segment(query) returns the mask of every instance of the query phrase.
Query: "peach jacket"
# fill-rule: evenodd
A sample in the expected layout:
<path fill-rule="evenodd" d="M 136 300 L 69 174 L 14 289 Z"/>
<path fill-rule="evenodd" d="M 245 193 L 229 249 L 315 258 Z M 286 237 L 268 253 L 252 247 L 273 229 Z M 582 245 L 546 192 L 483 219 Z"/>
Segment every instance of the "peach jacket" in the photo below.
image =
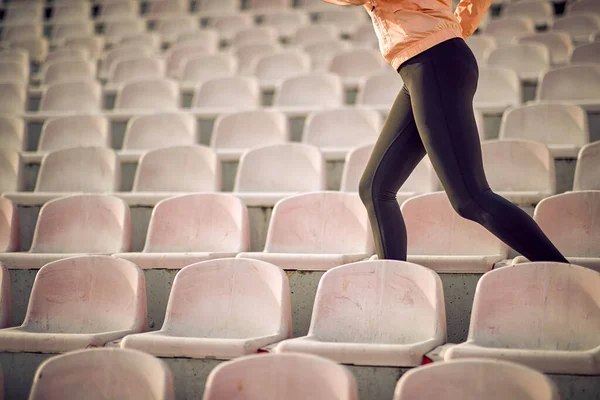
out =
<path fill-rule="evenodd" d="M 473 34 L 491 4 L 492 0 L 461 0 L 453 14 L 451 0 L 323 0 L 336 5 L 357 6 L 363 5 L 371 17 L 378 38 L 381 52 L 386 61 L 396 69 L 406 60 L 446 40 L 457 37 L 467 38 Z"/>

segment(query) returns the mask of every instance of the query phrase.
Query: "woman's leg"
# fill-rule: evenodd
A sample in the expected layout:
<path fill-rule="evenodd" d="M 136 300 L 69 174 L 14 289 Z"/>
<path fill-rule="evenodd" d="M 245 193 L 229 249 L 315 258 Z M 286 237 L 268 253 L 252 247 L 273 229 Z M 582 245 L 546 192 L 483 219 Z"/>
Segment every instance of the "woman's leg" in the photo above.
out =
<path fill-rule="evenodd" d="M 374 236 L 378 259 L 387 259 L 406 260 L 407 248 L 406 229 L 396 197 L 398 191 L 425 154 L 425 150 L 416 127 L 412 111 L 411 100 L 407 90 L 404 86 L 395 100 L 376 143 L 359 185 L 359 194 L 366 207 Z"/>
<path fill-rule="evenodd" d="M 442 43 L 401 65 L 400 72 L 409 90 L 416 124 L 426 150 L 454 209 L 463 217 L 479 223 L 508 245 L 532 261 L 568 262 L 528 214 L 491 190 L 487 182 L 483 168 L 481 148 L 473 110 L 473 97 L 477 86 L 478 74 L 477 64 L 470 50 L 462 39 L 453 39 Z"/>

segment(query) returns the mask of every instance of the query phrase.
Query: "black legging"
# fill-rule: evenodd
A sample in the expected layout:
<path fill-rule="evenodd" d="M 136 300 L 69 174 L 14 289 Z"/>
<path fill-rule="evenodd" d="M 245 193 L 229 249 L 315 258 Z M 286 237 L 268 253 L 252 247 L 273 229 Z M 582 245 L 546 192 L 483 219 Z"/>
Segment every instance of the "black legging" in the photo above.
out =
<path fill-rule="evenodd" d="M 404 81 L 404 86 L 395 100 L 372 153 L 360 182 L 359 189 L 360 196 L 367 209 L 374 235 L 378 258 L 383 259 L 407 260 L 407 233 L 396 195 L 413 170 L 427 153 L 455 211 L 463 217 L 479 223 L 508 245 L 532 261 L 568 262 L 528 214 L 491 190 L 486 179 L 483 167 L 480 142 L 473 110 L 473 98 L 476 90 L 479 72 L 474 55 L 461 37 L 442 42 L 403 63 L 398 70 Z"/>

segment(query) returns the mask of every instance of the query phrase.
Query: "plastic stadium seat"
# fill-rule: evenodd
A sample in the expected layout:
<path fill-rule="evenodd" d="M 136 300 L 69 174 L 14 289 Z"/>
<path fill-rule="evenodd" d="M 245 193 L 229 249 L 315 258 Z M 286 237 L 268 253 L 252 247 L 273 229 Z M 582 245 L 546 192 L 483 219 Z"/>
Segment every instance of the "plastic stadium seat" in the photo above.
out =
<path fill-rule="evenodd" d="M 474 99 L 474 107 L 484 113 L 498 114 L 502 114 L 507 108 L 521 105 L 522 89 L 518 74 L 513 69 L 502 67 L 491 67 L 479 66 L 479 78 L 478 87 Z"/>
<path fill-rule="evenodd" d="M 223 53 L 215 54 L 199 55 L 187 58 L 183 64 L 179 77 L 184 82 L 200 82 L 211 79 L 234 76 L 238 68 L 238 61 L 235 55 Z"/>
<path fill-rule="evenodd" d="M 539 75 L 550 67 L 550 53 L 547 46 L 539 43 L 522 43 L 520 44 L 507 44 L 490 51 L 484 59 L 488 66 L 496 66 L 509 68 L 514 70 L 518 74 L 520 79 L 524 81 L 537 82 Z"/>
<path fill-rule="evenodd" d="M 101 110 L 102 100 L 102 90 L 99 82 L 81 80 L 83 81 L 68 81 L 51 84 L 44 88 L 41 98 L 40 105 L 40 111 L 52 112 L 87 113 L 96 113 Z"/>
<path fill-rule="evenodd" d="M 55 4 L 53 5 L 50 19 L 51 23 L 55 23 L 79 21 L 84 21 L 90 19 L 90 7 L 89 3 L 85 2 L 70 2 L 67 4 L 60 4 L 62 5 Z"/>
<path fill-rule="evenodd" d="M 278 43 L 278 32 L 274 27 L 262 25 L 242 29 L 237 31 L 231 42 L 231 46 L 238 47 L 250 44 L 271 43 Z"/>
<path fill-rule="evenodd" d="M 573 190 L 577 191 L 586 190 L 600 190 L 600 179 L 597 178 L 600 176 L 600 141 L 595 141 L 597 142 L 590 143 L 582 147 L 578 155 L 577 163 L 575 173 Z"/>
<path fill-rule="evenodd" d="M 519 364 L 496 360 L 475 359 L 471 360 L 453 360 L 441 363 L 437 363 L 413 369 L 402 376 L 396 387 L 393 400 L 404 400 L 417 399 L 428 400 L 439 399 L 440 393 L 444 393 L 444 398 L 451 400 L 477 400 L 481 399 L 498 400 L 504 399 L 525 400 L 560 400 L 559 392 L 552 380 L 537 371 Z"/>
<path fill-rule="evenodd" d="M 503 9 L 503 15 L 507 17 L 526 17 L 531 18 L 536 26 L 543 27 L 551 26 L 554 18 L 554 9 L 552 3 L 549 1 L 538 0 L 536 1 L 527 1 L 508 4 Z"/>
<path fill-rule="evenodd" d="M 179 85 L 175 81 L 167 79 L 154 79 L 152 80 L 144 80 L 128 82 L 119 87 L 115 102 L 115 109 L 119 110 L 132 111 L 142 110 L 145 111 L 168 111 L 177 110 L 180 105 L 180 94 Z"/>
<path fill-rule="evenodd" d="M 187 59 L 195 57 L 214 53 L 211 43 L 207 42 L 202 42 L 196 41 L 192 42 L 188 41 L 183 41 L 185 42 L 175 44 L 170 47 L 166 54 L 167 66 L 167 75 L 171 77 L 178 78 L 182 68 L 187 60 Z"/>
<path fill-rule="evenodd" d="M 73 60 L 81 61 L 90 60 L 92 59 L 88 50 L 88 49 L 83 46 L 77 47 L 62 47 L 49 52 L 44 61 L 44 66 L 43 64 L 42 70 L 51 63 L 61 61 L 75 61 Z"/>
<path fill-rule="evenodd" d="M 70 38 L 76 37 L 87 36 L 94 34 L 95 27 L 93 21 L 81 21 L 79 22 L 74 22 L 55 24 L 52 29 L 51 40 L 54 44 L 59 44 L 63 43 L 65 39 Z"/>
<path fill-rule="evenodd" d="M 72 60 L 68 61 L 54 61 L 44 66 L 44 74 L 42 78 L 42 85 L 48 85 L 61 82 L 78 80 L 83 81 L 93 81 L 96 76 L 96 61 L 92 62 L 87 60 Z"/>
<path fill-rule="evenodd" d="M 221 14 L 225 15 L 237 13 L 240 11 L 241 5 L 241 0 L 200 0 L 196 2 L 195 9 L 196 13 L 202 16 L 213 16 Z"/>
<path fill-rule="evenodd" d="M 201 110 L 218 113 L 224 110 L 238 111 L 259 108 L 261 101 L 261 95 L 258 80 L 253 77 L 234 76 L 234 77 L 217 78 L 202 82 L 196 89 L 192 101 L 192 109 Z"/>
<path fill-rule="evenodd" d="M 248 110 L 219 115 L 215 121 L 213 132 L 211 139 L 211 147 L 217 151 L 222 159 L 234 160 L 239 158 L 245 150 L 256 147 L 275 144 L 281 144 L 290 141 L 289 123 L 285 115 L 276 111 L 266 110 Z"/>
<path fill-rule="evenodd" d="M 519 43 L 538 43 L 546 46 L 550 52 L 551 65 L 563 65 L 568 63 L 573 47 L 572 39 L 566 32 L 558 32 L 548 31 L 546 32 L 540 32 L 530 35 L 522 36 L 518 39 Z"/>
<path fill-rule="evenodd" d="M 262 23 L 265 26 L 269 26 L 275 28 L 279 37 L 288 40 L 293 37 L 296 31 L 301 27 L 307 27 L 310 23 L 309 14 L 302 10 L 296 9 L 287 9 L 285 10 L 274 10 L 263 16 Z"/>
<path fill-rule="evenodd" d="M 370 109 L 352 108 L 342 108 L 311 113 L 305 121 L 302 140 L 305 143 L 317 146 L 323 153 L 325 158 L 343 160 L 348 152 L 357 146 L 374 143 L 377 139 L 382 125 L 381 116 L 378 112 Z"/>
<path fill-rule="evenodd" d="M 360 83 L 355 104 L 377 109 L 376 110 L 385 112 L 389 111 L 392 105 L 403 87 L 404 83 L 399 73 L 392 70 L 384 70 L 386 71 L 377 72 L 368 76 L 364 81 Z"/>
<path fill-rule="evenodd" d="M 246 356 L 217 366 L 210 374 L 207 381 L 203 400 L 233 399 L 240 395 L 239 388 L 243 386 L 243 394 L 247 400 L 270 400 L 279 399 L 284 397 L 289 400 L 300 400 L 309 398 L 315 400 L 358 400 L 357 384 L 353 374 L 344 367 L 324 358 L 305 354 L 274 354 L 262 355 Z"/>
<path fill-rule="evenodd" d="M 20 241 L 19 232 L 19 218 L 16 206 L 8 198 L 0 197 L 0 253 L 19 251 L 19 245 Z M 6 312 L 11 310 L 6 307 L 6 301 L 10 299 L 5 295 L 6 288 L 10 289 L 10 285 L 7 281 L 7 271 L 2 272 L 3 266 L 0 262 L 0 329 L 7 326 L 2 324 L 6 321 Z"/>
<path fill-rule="evenodd" d="M 242 155 L 236 176 L 233 192 L 244 201 L 247 206 L 272 206 L 279 200 L 294 194 L 326 190 L 326 167 L 324 158 L 318 148 L 312 145 L 297 143 L 284 143 L 253 148 Z M 278 168 L 273 168 L 276 164 Z"/>
<path fill-rule="evenodd" d="M 274 9 L 287 9 L 291 8 L 293 4 L 293 0 L 248 0 L 247 8 L 255 12 L 257 11 L 268 10 L 269 12 Z"/>
<path fill-rule="evenodd" d="M 103 36 L 89 35 L 88 36 L 72 38 L 66 39 L 64 43 L 63 48 L 67 49 L 70 48 L 77 48 L 81 47 L 86 49 L 90 55 L 90 59 L 99 59 L 102 55 L 105 44 L 105 40 Z"/>
<path fill-rule="evenodd" d="M 582 65 L 573 65 L 557 68 L 546 72 L 541 79 L 538 87 L 536 96 L 538 100 L 566 102 L 579 105 L 588 110 L 600 110 L 600 98 L 598 94 L 600 90 L 600 65 L 588 64 Z"/>
<path fill-rule="evenodd" d="M 309 353 L 325 357 L 344 364 L 409 367 L 420 365 L 424 354 L 446 342 L 446 318 L 443 289 L 441 279 L 434 271 L 416 264 L 393 260 L 377 260 L 352 263 L 328 270 L 322 277 L 317 290 L 310 328 L 307 336 L 282 342 L 276 348 L 276 352 L 294 352 Z"/>
<path fill-rule="evenodd" d="M 526 205 L 536 204 L 544 198 L 556 194 L 556 179 L 554 159 L 546 144 L 525 140 L 491 140 L 482 143 L 482 151 L 487 180 L 493 191 L 515 203 Z"/>
<path fill-rule="evenodd" d="M 570 2 L 567 6 L 567 14 L 574 14 L 593 13 L 600 14 L 600 7 L 596 1 L 591 0 L 581 0 L 577 1 Z"/>
<path fill-rule="evenodd" d="M 369 21 L 359 25 L 358 25 L 352 34 L 352 43 L 356 46 L 361 47 L 373 48 L 378 49 L 379 44 L 379 40 L 373 27 L 373 23 Z"/>
<path fill-rule="evenodd" d="M 302 50 L 310 56 L 312 68 L 313 71 L 326 71 L 332 57 L 337 53 L 351 49 L 351 45 L 348 41 L 337 39 L 329 39 L 327 40 L 310 42 L 302 46 L 301 45 Z"/>
<path fill-rule="evenodd" d="M 8 269 L 1 264 L 0 265 L 0 328 L 5 328 L 11 326 L 11 309 L 10 286 L 10 277 Z M 0 399 L 2 396 L 3 390 L 2 379 L 0 377 Z M 1 370 L 0 373 L 1 376 Z"/>
<path fill-rule="evenodd" d="M 43 36 L 42 31 L 42 25 L 39 23 L 33 23 L 28 21 L 18 25 L 7 25 L 3 26 L 2 33 L 2 40 L 9 42 L 16 39 L 27 39 L 38 38 Z"/>
<path fill-rule="evenodd" d="M 186 14 L 189 10 L 189 0 L 153 0 L 147 3 L 147 8 L 143 16 L 151 20 L 155 19 L 159 21 L 162 19 L 168 18 L 175 15 L 181 15 Z"/>
<path fill-rule="evenodd" d="M 137 351 L 112 348 L 79 350 L 53 357 L 41 364 L 36 373 L 30 395 L 30 400 L 57 400 L 65 398 L 85 398 L 91 400 L 99 400 L 105 398 L 133 398 L 157 400 L 175 400 L 173 376 L 166 364 L 157 358 Z M 103 390 L 90 390 L 94 387 Z"/>
<path fill-rule="evenodd" d="M 252 258 L 270 262 L 284 269 L 317 270 L 326 270 L 346 263 L 365 259 L 374 253 L 373 239 L 365 208 L 357 194 L 326 191 L 297 195 L 280 200 L 274 207 L 268 230 L 264 252 L 240 253 L 237 257 Z"/>
<path fill-rule="evenodd" d="M 33 21 L 41 21 L 43 13 L 41 7 L 35 5 L 30 6 L 12 7 L 6 8 L 5 12 L 4 21 L 5 24 L 12 24 L 25 23 Z"/>
<path fill-rule="evenodd" d="M 38 146 L 38 152 L 53 151 L 76 147 L 103 147 L 110 148 L 111 144 L 111 136 L 109 130 L 109 125 L 107 119 L 99 115 L 76 115 L 49 119 L 43 124 Z"/>
<path fill-rule="evenodd" d="M 154 29 L 162 38 L 163 42 L 170 43 L 174 42 L 180 34 L 190 33 L 194 33 L 199 30 L 200 26 L 198 18 L 192 15 L 170 15 L 159 18 L 156 22 Z"/>
<path fill-rule="evenodd" d="M 397 195 L 398 202 L 401 203 L 405 200 L 419 194 L 434 192 L 439 190 L 439 183 L 436 175 L 427 156 L 417 165 L 417 166 L 403 185 Z M 373 149 L 374 144 L 363 145 L 365 146 L 356 147 L 347 154 L 341 180 L 341 186 L 340 190 L 343 192 L 358 192 L 359 182 Z"/>
<path fill-rule="evenodd" d="M 137 16 L 139 11 L 139 3 L 135 0 L 128 0 L 126 1 L 102 2 L 100 7 L 97 19 L 103 21 L 108 21 L 112 19 L 124 19 L 128 17 L 131 18 Z"/>
<path fill-rule="evenodd" d="M 221 180 L 221 164 L 215 152 L 210 148 L 198 145 L 192 146 L 177 146 L 158 149 L 146 152 L 141 156 L 135 175 L 132 192 L 214 192 L 220 190 Z"/>
<path fill-rule="evenodd" d="M 174 45 L 180 45 L 190 41 L 193 44 L 203 44 L 210 53 L 214 53 L 218 51 L 219 47 L 219 35 L 217 30 L 210 28 L 204 28 L 191 32 L 183 33 L 177 36 Z"/>
<path fill-rule="evenodd" d="M 256 59 L 253 66 L 253 75 L 257 77 L 262 86 L 273 87 L 284 79 L 307 73 L 311 70 L 310 58 L 307 54 L 299 50 L 288 50 L 286 51 L 280 51 L 270 54 L 266 54 Z"/>
<path fill-rule="evenodd" d="M 229 258 L 217 260 L 211 260 L 187 266 L 176 275 L 167 306 L 165 321 L 160 331 L 128 336 L 121 343 L 121 347 L 141 350 L 161 357 L 182 357 L 227 359 L 255 353 L 261 348 L 291 336 L 291 312 L 289 283 L 285 272 L 276 266 L 262 261 Z"/>
<path fill-rule="evenodd" d="M 344 8 L 333 8 L 320 10 L 317 14 L 317 23 L 333 24 L 338 27 L 343 34 L 350 35 L 356 30 L 356 28 L 364 23 L 367 17 L 366 10 L 362 7 L 346 7 Z"/>
<path fill-rule="evenodd" d="M 600 228 L 596 217 L 600 211 L 600 191 L 595 190 L 570 192 L 549 197 L 541 201 L 537 206 L 534 213 L 534 219 L 549 238 L 571 263 L 600 271 L 600 249 L 597 244 L 600 238 Z M 520 256 L 515 259 L 514 264 L 526 261 L 524 257 Z"/>
<path fill-rule="evenodd" d="M 284 80 L 275 92 L 273 103 L 276 109 L 294 111 L 305 114 L 317 110 L 332 108 L 339 108 L 343 106 L 344 98 L 344 94 L 342 82 L 340 77 L 334 74 L 314 72 L 292 77 Z"/>
<path fill-rule="evenodd" d="M 14 150 L 21 151 L 26 148 L 25 124 L 23 120 L 16 116 L 5 114 L 7 115 L 0 115 L 0 149 L 5 150 Z"/>
<path fill-rule="evenodd" d="M 27 99 L 26 86 L 21 82 L 14 83 L 12 82 L 0 82 L 0 113 L 5 114 L 19 114 L 24 112 L 26 100 Z"/>
<path fill-rule="evenodd" d="M 308 26 L 298 28 L 292 38 L 291 43 L 296 46 L 300 47 L 319 42 L 336 40 L 340 40 L 341 36 L 339 28 L 332 24 L 312 24 Z"/>
<path fill-rule="evenodd" d="M 108 73 L 108 82 L 115 84 L 125 83 L 140 80 L 151 80 L 164 78 L 166 73 L 166 65 L 164 60 L 151 56 L 134 56 L 130 57 L 121 57 L 116 59 Z"/>
<path fill-rule="evenodd" d="M 24 167 L 20 153 L 14 150 L 0 148 L 0 194 L 2 193 L 19 191 L 23 190 L 24 184 L 23 185 Z"/>
<path fill-rule="evenodd" d="M 445 352 L 445 360 L 452 359 L 478 357 L 491 358 L 517 362 L 549 374 L 600 375 L 600 366 L 595 361 L 600 351 L 598 336 L 594 334 L 600 327 L 599 296 L 600 274 L 590 269 L 574 265 L 544 262 L 538 262 L 502 268 L 487 273 L 479 280 L 475 294 L 467 342 L 451 348 Z"/>
<path fill-rule="evenodd" d="M 147 329 L 147 314 L 145 281 L 143 272 L 134 264 L 125 260 L 106 256 L 82 256 L 68 258 L 48 263 L 39 270 L 35 279 L 25 319 L 22 326 L 0 330 L 0 349 L 4 352 L 60 353 L 91 347 L 100 347 L 111 341 L 121 338 L 129 334 L 141 332 Z"/>
<path fill-rule="evenodd" d="M 10 61 L 0 61 L 0 81 L 5 82 L 19 82 L 25 85 L 28 83 L 29 78 L 28 73 L 30 72 L 28 68 L 24 67 L 22 63 Z"/>
<path fill-rule="evenodd" d="M 146 29 L 146 22 L 136 16 L 135 17 L 116 19 L 104 22 L 104 36 L 107 43 L 112 44 L 116 44 L 123 38 L 135 34 L 143 33 Z"/>
<path fill-rule="evenodd" d="M 384 67 L 383 60 L 378 50 L 363 48 L 357 48 L 340 52 L 334 55 L 331 59 L 328 67 L 328 71 L 340 75 L 345 84 L 352 85 L 358 85 L 361 79 L 371 75 Z"/>
<path fill-rule="evenodd" d="M 127 125 L 123 143 L 123 151 L 136 150 L 149 150 L 174 146 L 183 146 L 192 145 L 197 142 L 197 121 L 192 115 L 176 112 L 157 112 L 150 115 L 138 116 L 130 119 Z"/>
<path fill-rule="evenodd" d="M 535 141 L 546 144 L 554 157 L 563 158 L 575 158 L 581 146 L 589 142 L 588 118 L 584 110 L 580 106 L 556 103 L 536 103 L 510 109 L 504 113 L 501 125 L 499 139 L 523 139 Z"/>
<path fill-rule="evenodd" d="M 9 47 L 15 49 L 22 49 L 27 50 L 31 61 L 38 63 L 42 62 L 45 58 L 48 52 L 49 44 L 47 39 L 43 37 L 36 37 L 34 38 L 21 38 L 13 40 L 9 43 Z"/>
<path fill-rule="evenodd" d="M 495 37 L 499 45 L 513 42 L 520 36 L 522 36 L 535 33 L 535 23 L 531 18 L 518 16 L 513 16 L 493 20 L 488 24 L 485 30 L 486 35 Z"/>
<path fill-rule="evenodd" d="M 23 49 L 13 48 L 9 48 L 0 50 L 0 59 L 4 62 L 15 62 L 21 64 L 23 69 L 26 71 L 26 75 L 29 76 L 30 66 L 29 55 L 27 51 Z"/>
<path fill-rule="evenodd" d="M 236 57 L 238 61 L 238 75 L 243 75 L 245 76 L 252 75 L 255 61 L 264 55 L 274 53 L 281 50 L 281 44 L 272 44 L 262 43 L 260 44 L 253 44 L 236 47 L 232 49 L 232 52 Z"/>
<path fill-rule="evenodd" d="M 588 43 L 590 35 L 600 29 L 600 18 L 593 14 L 591 15 L 570 15 L 558 18 L 556 18 L 552 27 L 552 31 L 560 31 L 568 33 L 575 43 Z"/>
<path fill-rule="evenodd" d="M 105 77 L 119 59 L 135 57 L 150 57 L 156 54 L 156 49 L 148 44 L 144 46 L 140 45 L 125 44 L 113 48 L 105 54 L 100 72 L 102 77 Z"/>
<path fill-rule="evenodd" d="M 573 51 L 570 61 L 571 64 L 582 63 L 593 63 L 600 64 L 600 42 L 595 42 L 576 47 Z"/>
<path fill-rule="evenodd" d="M 136 45 L 148 47 L 151 47 L 157 50 L 162 46 L 162 40 L 160 36 L 155 32 L 142 32 L 140 33 L 136 33 L 124 36 L 119 39 L 118 44 L 120 46 L 125 46 Z"/>
<path fill-rule="evenodd" d="M 401 209 L 406 225 L 408 240 L 408 260 L 430 268 L 438 272 L 451 273 L 482 273 L 490 270 L 498 262 L 507 258 L 508 254 L 508 247 L 479 224 L 461 217 L 452 207 L 445 192 L 438 192 L 417 196 L 407 200 L 402 204 Z"/>
<path fill-rule="evenodd" d="M 252 27 L 254 24 L 253 16 L 249 13 L 234 13 L 232 14 L 215 16 L 215 17 L 208 20 L 208 27 L 217 30 L 222 41 L 227 43 L 231 41 L 240 30 Z"/>

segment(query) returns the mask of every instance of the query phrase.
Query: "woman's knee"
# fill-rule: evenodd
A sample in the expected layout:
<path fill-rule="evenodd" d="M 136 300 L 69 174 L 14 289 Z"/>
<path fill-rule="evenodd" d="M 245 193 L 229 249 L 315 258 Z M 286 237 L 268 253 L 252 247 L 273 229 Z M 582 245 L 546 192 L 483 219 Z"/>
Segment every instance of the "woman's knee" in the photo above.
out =
<path fill-rule="evenodd" d="M 373 176 L 369 175 L 365 173 L 362 176 L 359 182 L 358 192 L 362 202 L 366 205 L 369 205 L 373 203 L 373 189 L 374 181 Z"/>
<path fill-rule="evenodd" d="M 471 195 L 458 199 L 450 199 L 453 208 L 461 217 L 484 225 L 489 218 L 489 213 L 483 205 L 487 202 L 486 196 L 483 192 L 478 195 Z"/>

